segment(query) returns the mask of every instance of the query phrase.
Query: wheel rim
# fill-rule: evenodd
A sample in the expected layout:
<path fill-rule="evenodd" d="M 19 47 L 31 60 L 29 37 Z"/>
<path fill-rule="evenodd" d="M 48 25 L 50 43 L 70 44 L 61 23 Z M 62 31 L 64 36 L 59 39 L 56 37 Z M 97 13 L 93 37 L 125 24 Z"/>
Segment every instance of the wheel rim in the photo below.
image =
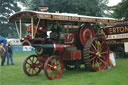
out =
<path fill-rule="evenodd" d="M 108 47 L 104 39 L 100 38 L 94 38 L 96 39 L 92 39 L 91 42 L 90 46 L 87 52 L 89 53 L 87 53 L 88 55 L 88 60 L 90 63 L 91 69 L 95 71 L 97 71 L 104 70 L 106 67 L 108 63 L 109 56 L 109 52 Z"/>
<path fill-rule="evenodd" d="M 87 24 L 81 28 L 80 33 L 80 40 L 82 45 L 84 46 L 86 44 L 86 40 L 87 41 L 95 36 L 95 33 L 91 26 L 88 24 Z"/>
<path fill-rule="evenodd" d="M 31 55 L 25 59 L 23 67 L 24 71 L 25 74 L 29 76 L 34 76 L 39 74 L 41 70 L 40 66 L 40 62 L 38 60 L 36 55 Z"/>
<path fill-rule="evenodd" d="M 52 56 L 48 58 L 45 63 L 44 67 L 44 71 L 47 77 L 52 80 L 59 78 L 62 76 L 64 69 L 64 64 L 62 60 L 58 57 L 54 56 Z"/>

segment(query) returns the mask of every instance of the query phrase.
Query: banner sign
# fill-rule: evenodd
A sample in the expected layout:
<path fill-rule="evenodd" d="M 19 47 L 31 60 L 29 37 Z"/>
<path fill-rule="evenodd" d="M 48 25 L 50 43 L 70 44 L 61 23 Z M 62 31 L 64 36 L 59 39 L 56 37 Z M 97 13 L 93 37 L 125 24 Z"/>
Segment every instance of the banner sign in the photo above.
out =
<path fill-rule="evenodd" d="M 23 46 L 23 51 L 33 51 L 35 49 L 31 46 Z"/>
<path fill-rule="evenodd" d="M 119 25 L 112 27 L 108 27 L 104 29 L 106 35 L 121 34 L 122 33 L 128 33 L 128 25 Z"/>
<path fill-rule="evenodd" d="M 128 38 L 128 33 L 123 33 L 125 34 L 119 34 L 109 35 L 108 34 L 107 39 L 121 39 Z"/>

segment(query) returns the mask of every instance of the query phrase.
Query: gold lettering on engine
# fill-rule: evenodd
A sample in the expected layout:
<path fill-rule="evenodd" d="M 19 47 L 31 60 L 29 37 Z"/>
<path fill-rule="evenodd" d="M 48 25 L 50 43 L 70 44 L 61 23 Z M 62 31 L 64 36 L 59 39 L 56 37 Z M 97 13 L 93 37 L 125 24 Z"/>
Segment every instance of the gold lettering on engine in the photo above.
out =
<path fill-rule="evenodd" d="M 126 26 L 123 27 L 122 25 L 121 27 L 117 27 L 109 28 L 108 31 L 109 29 L 109 34 L 110 34 L 123 33 L 124 33 L 128 32 L 128 27 Z"/>

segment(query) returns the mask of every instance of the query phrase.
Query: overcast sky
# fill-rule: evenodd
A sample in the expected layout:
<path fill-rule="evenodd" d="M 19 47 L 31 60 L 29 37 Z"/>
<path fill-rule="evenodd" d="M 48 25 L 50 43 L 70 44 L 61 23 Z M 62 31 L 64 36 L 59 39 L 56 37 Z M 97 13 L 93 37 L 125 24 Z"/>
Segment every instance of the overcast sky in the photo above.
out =
<path fill-rule="evenodd" d="M 116 5 L 123 0 L 109 0 L 108 6 L 112 6 Z"/>

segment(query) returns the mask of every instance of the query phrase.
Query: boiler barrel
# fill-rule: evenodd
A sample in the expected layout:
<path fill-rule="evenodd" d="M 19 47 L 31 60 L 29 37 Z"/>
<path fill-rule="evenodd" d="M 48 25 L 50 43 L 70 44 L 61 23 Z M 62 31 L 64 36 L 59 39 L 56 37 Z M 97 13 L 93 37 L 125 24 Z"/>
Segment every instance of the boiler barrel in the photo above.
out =
<path fill-rule="evenodd" d="M 36 48 L 37 47 L 41 47 L 41 48 L 43 51 L 42 55 L 43 54 L 47 54 L 51 55 L 55 53 L 56 52 L 64 52 L 64 49 L 68 47 L 70 47 L 70 45 L 58 44 L 52 43 L 54 44 L 33 44 L 32 46 Z"/>

